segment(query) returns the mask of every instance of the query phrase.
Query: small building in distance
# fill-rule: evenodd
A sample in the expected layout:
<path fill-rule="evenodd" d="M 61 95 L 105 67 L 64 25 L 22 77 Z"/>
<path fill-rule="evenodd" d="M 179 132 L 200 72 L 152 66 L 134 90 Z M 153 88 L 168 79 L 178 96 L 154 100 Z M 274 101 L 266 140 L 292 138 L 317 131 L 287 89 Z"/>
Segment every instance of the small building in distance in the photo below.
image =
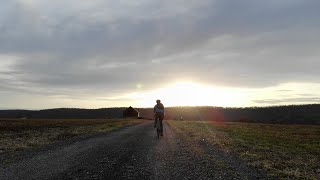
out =
<path fill-rule="evenodd" d="M 135 109 L 130 106 L 130 107 L 126 109 L 123 113 L 123 117 L 126 118 L 130 117 L 133 118 L 131 117 L 138 118 L 140 117 L 140 113 Z"/>

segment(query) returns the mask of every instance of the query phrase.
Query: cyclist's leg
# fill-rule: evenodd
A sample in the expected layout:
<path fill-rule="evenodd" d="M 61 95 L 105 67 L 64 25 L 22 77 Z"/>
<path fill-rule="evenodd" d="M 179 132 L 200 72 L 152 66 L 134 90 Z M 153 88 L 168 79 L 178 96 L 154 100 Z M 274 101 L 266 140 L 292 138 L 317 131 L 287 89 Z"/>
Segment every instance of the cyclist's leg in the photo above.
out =
<path fill-rule="evenodd" d="M 163 123 L 164 115 L 160 115 L 159 117 L 160 123 L 161 135 L 163 132 Z"/>
<path fill-rule="evenodd" d="M 159 118 L 158 114 L 155 114 L 154 117 L 154 129 L 156 126 L 157 122 L 157 118 Z"/>

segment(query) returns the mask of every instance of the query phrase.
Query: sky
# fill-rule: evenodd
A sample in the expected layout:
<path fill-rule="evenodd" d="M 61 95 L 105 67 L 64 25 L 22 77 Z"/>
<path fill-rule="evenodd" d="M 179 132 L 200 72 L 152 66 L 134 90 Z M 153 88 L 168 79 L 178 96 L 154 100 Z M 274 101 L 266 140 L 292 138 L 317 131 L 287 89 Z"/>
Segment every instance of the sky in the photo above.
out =
<path fill-rule="evenodd" d="M 134 107 L 152 107 L 157 99 L 161 99 L 165 106 L 203 105 L 210 106 L 239 107 L 318 103 L 320 99 L 320 10 L 320 1 L 316 0 L 181 0 L 116 0 L 93 0 L 89 1 L 67 0 L 1 0 L 0 12 L 0 109 L 42 109 L 64 107 L 91 108 L 136 106 Z"/>

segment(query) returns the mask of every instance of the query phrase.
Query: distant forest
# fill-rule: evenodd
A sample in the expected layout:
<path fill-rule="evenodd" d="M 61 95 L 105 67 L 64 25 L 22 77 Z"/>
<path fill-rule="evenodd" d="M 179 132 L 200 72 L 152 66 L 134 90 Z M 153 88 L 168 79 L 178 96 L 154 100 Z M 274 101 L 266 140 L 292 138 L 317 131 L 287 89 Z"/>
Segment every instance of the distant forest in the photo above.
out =
<path fill-rule="evenodd" d="M 210 107 L 170 107 L 166 108 L 166 119 L 187 120 L 209 121 L 230 122 L 253 122 L 272 123 L 295 124 L 320 124 L 320 104 L 311 104 L 309 105 L 296 105 L 284 106 L 262 107 L 234 108 Z M 123 111 L 127 108 L 113 108 L 91 109 L 61 108 L 59 109 L 51 109 L 34 111 L 28 110 L 0 110 L 0 118 L 19 118 L 30 119 L 28 118 L 37 119 L 100 119 L 123 118 Z M 136 108 L 136 110 L 140 112 L 140 118 L 152 119 L 153 115 L 153 108 Z"/>

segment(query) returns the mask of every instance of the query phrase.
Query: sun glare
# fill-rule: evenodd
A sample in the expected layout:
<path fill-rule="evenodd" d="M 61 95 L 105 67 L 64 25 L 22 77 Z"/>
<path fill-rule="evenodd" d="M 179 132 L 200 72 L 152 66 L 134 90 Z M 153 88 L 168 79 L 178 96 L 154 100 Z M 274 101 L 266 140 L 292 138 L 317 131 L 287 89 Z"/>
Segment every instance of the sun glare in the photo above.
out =
<path fill-rule="evenodd" d="M 150 103 L 150 99 L 155 100 L 160 99 L 168 106 L 238 106 L 244 98 L 242 97 L 241 93 L 228 90 L 228 89 L 202 85 L 191 82 L 178 82 L 161 89 L 156 90 L 146 94 L 143 101 L 140 105 L 143 106 L 149 106 L 154 104 L 153 100 Z"/>

